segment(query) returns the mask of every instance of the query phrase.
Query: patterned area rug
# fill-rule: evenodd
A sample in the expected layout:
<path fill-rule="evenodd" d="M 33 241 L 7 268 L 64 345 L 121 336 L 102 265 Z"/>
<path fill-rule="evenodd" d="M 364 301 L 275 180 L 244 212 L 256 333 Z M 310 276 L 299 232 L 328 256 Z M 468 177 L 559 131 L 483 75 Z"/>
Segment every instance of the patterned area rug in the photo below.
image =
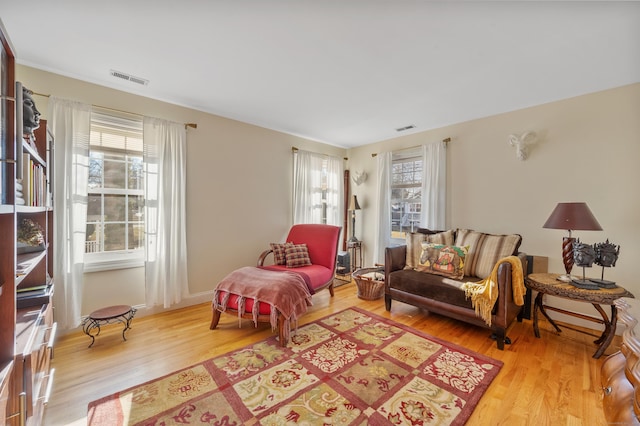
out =
<path fill-rule="evenodd" d="M 368 424 L 459 425 L 466 422 L 481 397 L 502 366 L 502 362 L 424 334 L 405 326 L 357 308 L 351 308 L 300 327 L 287 348 L 279 347 L 277 336 L 89 403 L 88 424 L 93 426 L 132 425 L 190 425 L 211 424 L 230 425 L 329 424 L 362 425 Z"/>

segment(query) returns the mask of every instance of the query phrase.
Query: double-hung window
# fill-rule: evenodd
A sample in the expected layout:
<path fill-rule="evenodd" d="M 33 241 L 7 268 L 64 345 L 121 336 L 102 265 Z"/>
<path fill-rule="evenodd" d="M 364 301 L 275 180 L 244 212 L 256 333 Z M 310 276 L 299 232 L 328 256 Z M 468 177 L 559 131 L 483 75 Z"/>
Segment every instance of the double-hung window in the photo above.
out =
<path fill-rule="evenodd" d="M 339 225 L 341 220 L 343 166 L 341 158 L 303 151 L 296 151 L 294 155 L 294 185 L 293 215 L 294 223 L 318 223 L 334 225 Z"/>
<path fill-rule="evenodd" d="M 141 117 L 126 114 L 94 109 L 91 116 L 90 151 L 89 166 L 87 220 L 85 250 L 85 271 L 124 268 L 144 265 L 144 175 L 143 152 L 143 126 Z"/>
<path fill-rule="evenodd" d="M 407 232 L 415 232 L 420 225 L 420 221 L 422 206 L 422 189 L 423 163 L 420 148 L 395 152 L 392 154 L 391 177 L 391 238 L 396 239 L 404 239 Z"/>

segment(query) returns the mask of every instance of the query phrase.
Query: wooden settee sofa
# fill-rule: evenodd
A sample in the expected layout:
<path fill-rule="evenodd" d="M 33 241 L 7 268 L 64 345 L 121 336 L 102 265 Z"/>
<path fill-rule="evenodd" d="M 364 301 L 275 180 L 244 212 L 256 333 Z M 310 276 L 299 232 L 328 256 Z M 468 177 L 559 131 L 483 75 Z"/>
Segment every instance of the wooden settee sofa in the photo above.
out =
<path fill-rule="evenodd" d="M 407 244 L 385 248 L 385 306 L 387 311 L 391 310 L 393 300 L 410 304 L 434 313 L 446 316 L 478 326 L 490 329 L 499 349 L 504 349 L 504 344 L 510 342 L 506 334 L 508 326 L 517 318 L 521 322 L 526 290 L 524 286 L 523 277 L 527 260 L 526 255 L 518 250 L 522 240 L 520 235 L 494 235 L 465 229 L 449 230 L 440 232 L 421 229 L 417 232 L 407 235 Z M 467 253 L 464 257 L 463 276 L 458 278 L 433 272 L 428 265 L 420 264 L 421 256 L 424 261 L 426 256 L 423 248 L 432 246 L 455 247 L 467 247 Z M 464 288 L 465 283 L 487 282 L 493 276 L 498 298 L 490 309 L 488 318 L 483 318 L 475 308 L 472 299 Z M 516 267 L 518 267 L 517 282 L 513 280 Z M 519 264 L 514 259 L 519 260 Z"/>

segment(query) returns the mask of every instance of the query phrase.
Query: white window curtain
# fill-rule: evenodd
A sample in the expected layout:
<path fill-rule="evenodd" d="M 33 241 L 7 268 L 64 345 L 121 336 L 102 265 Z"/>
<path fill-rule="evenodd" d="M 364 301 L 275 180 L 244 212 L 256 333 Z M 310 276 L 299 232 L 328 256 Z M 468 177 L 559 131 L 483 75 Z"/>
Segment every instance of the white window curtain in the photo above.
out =
<path fill-rule="evenodd" d="M 323 217 L 326 213 L 326 224 L 341 226 L 343 211 L 343 164 L 341 158 L 298 150 L 294 155 L 293 202 L 293 216 L 294 224 L 303 223 L 324 223 Z M 325 192 L 323 201 L 323 188 L 326 184 Z"/>
<path fill-rule="evenodd" d="M 422 145 L 422 157 L 423 169 L 422 192 L 421 227 L 433 230 L 443 230 L 445 226 L 446 194 L 446 143 L 440 141 L 429 144 Z"/>
<path fill-rule="evenodd" d="M 188 296 L 185 195 L 186 191 L 186 130 L 183 124 L 152 118 L 143 117 L 145 178 L 145 229 L 146 257 L 145 268 L 146 306 L 162 305 L 165 309 L 181 301 L 183 297 Z"/>
<path fill-rule="evenodd" d="M 421 147 L 423 170 L 422 184 L 421 219 L 420 227 L 437 230 L 444 229 L 446 218 L 446 145 L 443 141 L 434 143 L 426 144 Z M 392 152 L 378 153 L 377 160 L 378 210 L 377 227 L 374 245 L 374 263 L 384 263 L 384 256 L 385 248 L 391 244 L 391 219 L 390 215 Z"/>
<path fill-rule="evenodd" d="M 344 173 L 343 160 L 340 158 L 331 156 L 326 158 L 326 180 L 327 184 L 326 191 L 326 223 L 330 225 L 341 226 L 343 221 L 343 215 Z"/>
<path fill-rule="evenodd" d="M 377 197 L 378 203 L 376 225 L 377 227 L 375 235 L 373 255 L 373 264 L 384 264 L 385 256 L 385 248 L 390 245 L 391 239 L 391 178 L 392 156 L 391 151 L 377 154 Z"/>
<path fill-rule="evenodd" d="M 91 121 L 91 105 L 52 97 L 49 100 L 49 117 L 55 145 L 54 172 L 55 189 L 53 199 L 55 208 L 54 221 L 54 270 L 55 284 L 54 303 L 56 307 L 56 320 L 61 329 L 70 329 L 79 326 L 81 322 L 86 224 L 90 129 Z"/>

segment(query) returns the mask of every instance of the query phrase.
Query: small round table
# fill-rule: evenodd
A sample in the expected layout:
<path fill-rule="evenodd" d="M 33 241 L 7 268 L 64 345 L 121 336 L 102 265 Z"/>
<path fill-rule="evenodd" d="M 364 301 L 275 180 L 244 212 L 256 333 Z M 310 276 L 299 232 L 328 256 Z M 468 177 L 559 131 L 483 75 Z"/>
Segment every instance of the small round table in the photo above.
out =
<path fill-rule="evenodd" d="M 526 286 L 538 292 L 534 304 L 533 326 L 535 335 L 538 339 L 540 335 L 538 324 L 538 312 L 542 313 L 557 331 L 561 332 L 560 328 L 547 314 L 546 310 L 550 310 L 601 324 L 605 327 L 603 333 L 594 343 L 599 345 L 593 357 L 597 359 L 602 355 L 613 339 L 615 335 L 617 319 L 617 310 L 614 303 L 616 299 L 623 297 L 635 297 L 629 291 L 619 286 L 614 288 L 586 289 L 575 287 L 570 283 L 558 280 L 559 274 L 543 273 L 529 274 L 525 280 Z M 600 314 L 603 320 L 543 304 L 543 298 L 545 294 L 583 302 L 591 303 Z M 601 305 L 611 305 L 611 318 L 609 318 Z"/>
<path fill-rule="evenodd" d="M 99 335 L 101 325 L 104 325 L 112 323 L 121 323 L 125 325 L 122 334 L 123 338 L 126 342 L 125 332 L 131 328 L 130 324 L 136 312 L 136 309 L 128 305 L 117 305 L 99 309 L 91 313 L 83 322 L 83 329 L 84 333 L 91 337 L 92 341 L 88 347 L 91 348 L 95 341 L 95 336 Z M 96 333 L 92 335 L 92 331 L 97 329 Z"/>

